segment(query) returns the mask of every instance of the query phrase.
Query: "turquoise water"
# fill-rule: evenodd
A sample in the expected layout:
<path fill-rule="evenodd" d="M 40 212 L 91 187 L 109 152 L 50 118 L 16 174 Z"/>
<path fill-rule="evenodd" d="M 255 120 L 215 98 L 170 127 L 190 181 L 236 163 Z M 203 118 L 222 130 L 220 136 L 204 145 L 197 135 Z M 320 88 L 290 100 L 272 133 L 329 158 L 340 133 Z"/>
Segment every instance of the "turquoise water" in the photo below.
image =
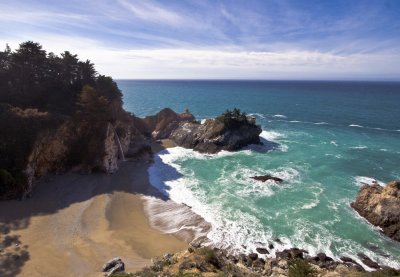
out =
<path fill-rule="evenodd" d="M 371 182 L 371 178 L 385 182 L 400 178 L 400 117 L 397 112 L 400 101 L 400 83 L 305 82 L 205 81 L 121 81 L 117 82 L 124 95 L 125 108 L 139 116 L 154 114 L 164 107 L 170 107 L 177 111 L 182 111 L 187 107 L 199 120 L 217 116 L 228 108 L 238 107 L 250 114 L 255 115 L 263 130 L 261 137 L 277 143 L 277 147 L 267 152 L 259 147 L 252 147 L 236 153 L 221 153 L 217 155 L 203 155 L 183 148 L 174 148 L 159 154 L 150 170 L 151 182 L 175 201 L 191 206 L 195 212 L 203 216 L 213 227 L 208 236 L 216 245 L 248 252 L 276 238 L 282 241 L 282 245 L 276 243 L 277 249 L 293 246 L 308 250 L 312 254 L 323 252 L 336 258 L 345 255 L 358 260 L 357 253 L 365 253 L 382 264 L 400 268 L 400 244 L 383 237 L 378 230 L 356 214 L 349 205 L 354 200 L 362 182 Z M 255 182 L 249 176 L 271 174 L 286 180 L 281 184 Z"/>

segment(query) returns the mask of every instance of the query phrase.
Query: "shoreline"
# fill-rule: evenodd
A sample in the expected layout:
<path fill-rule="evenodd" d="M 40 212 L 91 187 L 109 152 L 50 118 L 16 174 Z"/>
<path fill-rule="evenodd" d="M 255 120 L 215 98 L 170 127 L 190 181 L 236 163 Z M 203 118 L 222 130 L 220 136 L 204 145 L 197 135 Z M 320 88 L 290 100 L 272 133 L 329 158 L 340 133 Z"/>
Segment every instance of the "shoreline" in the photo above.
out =
<path fill-rule="evenodd" d="M 23 201 L 12 200 L 0 202 L 0 240 L 3 244 L 0 259 L 0 275 L 5 276 L 79 276 L 101 276 L 101 266 L 112 257 L 121 257 L 125 263 L 126 270 L 133 272 L 151 264 L 151 258 L 170 252 L 174 253 L 186 249 L 188 244 L 182 240 L 183 234 L 166 234 L 152 227 L 145 211 L 145 196 L 164 201 L 156 190 L 151 186 L 148 176 L 149 161 L 127 161 L 119 164 L 119 169 L 114 175 L 98 174 L 82 175 L 75 173 L 68 173 L 61 176 L 50 175 L 42 179 L 35 188 L 32 197 Z M 158 147 L 163 148 L 163 145 L 154 145 L 153 151 L 157 152 Z"/>

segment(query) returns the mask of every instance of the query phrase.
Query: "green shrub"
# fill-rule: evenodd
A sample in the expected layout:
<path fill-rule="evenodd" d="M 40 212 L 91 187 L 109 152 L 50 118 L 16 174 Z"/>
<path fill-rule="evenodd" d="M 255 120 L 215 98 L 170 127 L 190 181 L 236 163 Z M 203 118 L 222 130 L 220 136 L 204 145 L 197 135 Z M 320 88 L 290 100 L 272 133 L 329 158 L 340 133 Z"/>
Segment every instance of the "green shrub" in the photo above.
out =
<path fill-rule="evenodd" d="M 304 260 L 299 259 L 294 261 L 289 265 L 289 277 L 315 277 L 317 276 L 317 272 L 316 271 L 310 264 L 310 263 Z"/>
<path fill-rule="evenodd" d="M 239 127 L 244 124 L 249 124 L 246 113 L 245 112 L 241 112 L 239 108 L 235 108 L 232 110 L 226 110 L 223 114 L 216 118 L 219 121 L 223 123 L 228 127 L 230 128 L 234 128 Z"/>
<path fill-rule="evenodd" d="M 218 268 L 219 268 L 219 262 L 214 250 L 211 249 L 207 247 L 205 247 L 198 249 L 196 252 L 200 255 L 204 257 L 206 262 L 211 264 Z"/>

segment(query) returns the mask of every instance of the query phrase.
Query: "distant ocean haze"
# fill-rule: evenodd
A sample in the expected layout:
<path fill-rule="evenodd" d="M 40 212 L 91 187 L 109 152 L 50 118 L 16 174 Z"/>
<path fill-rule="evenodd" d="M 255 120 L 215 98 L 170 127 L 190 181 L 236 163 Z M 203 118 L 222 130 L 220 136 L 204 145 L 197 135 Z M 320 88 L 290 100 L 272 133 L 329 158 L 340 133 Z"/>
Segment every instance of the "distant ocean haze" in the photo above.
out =
<path fill-rule="evenodd" d="M 181 148 L 168 149 L 155 157 L 155 162 L 149 170 L 151 183 L 177 203 L 185 203 L 213 226 L 207 237 L 217 245 L 239 251 L 252 252 L 269 242 L 274 242 L 276 250 L 292 246 L 306 249 L 312 254 L 323 252 L 332 257 L 348 256 L 358 261 L 357 252 L 365 253 L 381 264 L 400 268 L 400 249 L 396 243 L 380 234 L 378 230 L 359 216 L 350 207 L 361 185 L 377 179 L 381 184 L 400 178 L 400 120 L 398 114 L 398 104 L 400 100 L 400 83 L 368 82 L 254 81 L 145 81 L 119 80 L 118 85 L 123 92 L 124 108 L 140 116 L 154 114 L 165 106 L 182 113 L 186 107 L 200 120 L 217 116 L 226 110 L 236 107 L 254 116 L 262 127 L 262 140 L 278 143 L 273 149 L 256 146 L 234 153 L 221 153 L 217 155 L 205 155 Z M 281 185 L 268 181 L 264 183 L 253 180 L 250 176 L 270 174 L 284 180 Z M 277 238 L 281 239 L 282 245 L 273 241 Z"/>

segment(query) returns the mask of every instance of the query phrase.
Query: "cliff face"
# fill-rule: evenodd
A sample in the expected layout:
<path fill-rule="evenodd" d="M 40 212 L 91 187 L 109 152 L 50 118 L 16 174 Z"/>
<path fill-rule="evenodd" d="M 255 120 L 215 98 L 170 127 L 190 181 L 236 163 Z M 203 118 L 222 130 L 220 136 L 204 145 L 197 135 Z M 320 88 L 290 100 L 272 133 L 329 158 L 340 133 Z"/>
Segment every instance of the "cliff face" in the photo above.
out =
<path fill-rule="evenodd" d="M 355 202 L 350 205 L 358 212 L 358 213 L 369 221 L 373 225 L 381 227 L 383 231 L 383 233 L 395 240 L 400 241 L 400 181 L 394 181 L 389 183 L 384 187 L 377 184 L 369 185 L 364 185 L 360 190 Z"/>
<path fill-rule="evenodd" d="M 122 121 L 118 121 L 114 123 L 108 122 L 98 128 L 96 133 L 93 133 L 90 138 L 85 137 L 85 140 L 89 139 L 89 149 L 91 144 L 101 146 L 88 153 L 93 156 L 89 159 L 83 158 L 77 162 L 71 163 L 71 155 L 77 155 L 71 152 L 76 152 L 76 148 L 82 138 L 80 133 L 82 128 L 79 124 L 68 121 L 55 131 L 47 133 L 41 136 L 35 144 L 29 157 L 27 165 L 24 171 L 27 177 L 27 188 L 25 194 L 31 191 L 33 181 L 37 178 L 43 176 L 49 172 L 62 172 L 72 167 L 76 170 L 80 170 L 84 172 L 89 172 L 95 170 L 107 173 L 115 173 L 118 169 L 118 160 L 124 160 L 126 155 L 131 158 L 138 157 L 151 151 L 148 143 L 145 138 L 135 126 L 133 119 L 126 118 Z M 94 142 L 95 139 L 98 143 Z"/>
<path fill-rule="evenodd" d="M 223 150 L 230 151 L 234 151 L 250 144 L 260 144 L 260 140 L 259 136 L 261 132 L 261 127 L 254 124 L 245 123 L 233 128 L 227 127 L 224 123 L 214 119 L 209 119 L 204 124 L 185 122 L 180 124 L 178 128 L 171 133 L 170 138 L 175 141 L 178 145 L 186 148 L 190 148 L 203 153 L 215 153 Z"/>
<path fill-rule="evenodd" d="M 190 113 L 188 111 L 180 114 L 176 113 L 170 108 L 165 108 L 155 115 L 145 117 L 143 120 L 146 126 L 146 131 L 155 139 L 164 139 L 169 137 L 172 132 L 179 127 L 180 122 L 194 122 L 195 120 L 194 116 Z"/>
<path fill-rule="evenodd" d="M 0 149 L 2 156 L 1 164 L 14 171 L 6 171 L 2 169 L 0 179 L 0 198 L 12 198 L 29 195 L 33 188 L 34 181 L 50 172 L 59 173 L 72 169 L 88 173 L 95 170 L 107 173 L 112 173 L 118 170 L 118 162 L 126 157 L 133 158 L 148 157 L 151 149 L 142 131 L 145 126 L 141 119 L 132 116 L 121 110 L 116 120 L 95 122 L 91 121 L 82 121 L 73 117 L 59 118 L 55 115 L 39 112 L 35 110 L 23 110 L 14 108 L 10 106 L 2 106 L 2 116 L 4 120 L 0 122 L 0 127 L 5 131 L 0 138 L 1 145 L 6 147 Z M 21 176 L 18 180 L 14 176 Z"/>

